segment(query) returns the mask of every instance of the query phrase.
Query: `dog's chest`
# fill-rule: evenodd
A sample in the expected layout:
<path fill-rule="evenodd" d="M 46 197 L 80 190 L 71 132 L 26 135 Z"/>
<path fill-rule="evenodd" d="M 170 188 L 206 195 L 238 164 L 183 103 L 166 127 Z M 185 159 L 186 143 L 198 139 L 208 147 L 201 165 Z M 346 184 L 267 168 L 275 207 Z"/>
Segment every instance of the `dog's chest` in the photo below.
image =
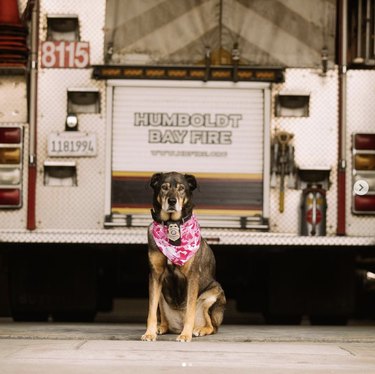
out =
<path fill-rule="evenodd" d="M 185 275 L 181 272 L 180 267 L 172 264 L 173 265 L 167 265 L 166 271 L 166 275 L 163 282 L 163 289 L 162 287 L 163 294 L 168 304 L 172 305 L 177 308 L 181 308 L 185 306 L 186 301 L 187 287 L 187 279 Z"/>
<path fill-rule="evenodd" d="M 166 266 L 167 276 L 168 277 L 172 278 L 175 282 L 186 282 L 186 276 L 182 273 L 181 268 L 180 266 L 176 265 L 175 266 L 172 262 L 168 261 Z"/>

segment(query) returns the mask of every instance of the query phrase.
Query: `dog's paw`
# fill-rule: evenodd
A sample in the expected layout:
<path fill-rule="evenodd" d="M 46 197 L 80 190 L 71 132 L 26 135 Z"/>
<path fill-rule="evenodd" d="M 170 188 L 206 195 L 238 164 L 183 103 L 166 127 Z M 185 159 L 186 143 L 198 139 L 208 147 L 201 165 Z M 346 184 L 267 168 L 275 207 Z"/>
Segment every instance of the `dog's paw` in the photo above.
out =
<path fill-rule="evenodd" d="M 144 341 L 156 341 L 157 335 L 152 333 L 146 332 L 143 336 L 142 334 L 141 340 Z"/>
<path fill-rule="evenodd" d="M 214 330 L 212 327 L 197 327 L 199 328 L 194 328 L 193 333 L 193 335 L 197 337 L 202 336 L 213 334 Z"/>
<path fill-rule="evenodd" d="M 157 333 L 158 335 L 162 335 L 167 333 L 169 329 L 167 324 L 160 324 L 157 329 Z"/>
<path fill-rule="evenodd" d="M 181 334 L 177 337 L 176 341 L 181 342 L 190 342 L 192 340 L 192 336 L 191 335 Z"/>

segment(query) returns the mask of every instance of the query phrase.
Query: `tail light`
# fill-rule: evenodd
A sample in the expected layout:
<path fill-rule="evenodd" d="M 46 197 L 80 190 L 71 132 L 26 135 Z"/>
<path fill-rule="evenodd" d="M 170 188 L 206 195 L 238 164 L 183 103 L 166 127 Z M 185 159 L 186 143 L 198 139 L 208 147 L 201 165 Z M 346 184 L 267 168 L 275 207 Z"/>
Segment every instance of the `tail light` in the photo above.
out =
<path fill-rule="evenodd" d="M 18 189 L 0 189 L 0 206 L 4 207 L 15 206 L 19 206 L 21 201 L 20 196 L 20 190 Z"/>
<path fill-rule="evenodd" d="M 21 160 L 21 152 L 20 148 L 0 148 L 0 164 L 3 165 L 7 165 L 20 164 Z"/>
<path fill-rule="evenodd" d="M 356 211 L 374 213 L 375 211 L 375 195 L 366 195 L 364 196 L 355 196 L 354 199 L 354 203 L 355 209 Z"/>
<path fill-rule="evenodd" d="M 0 128 L 0 143 L 10 144 L 14 144 L 21 143 L 21 129 L 19 128 L 15 128 L 11 127 L 13 128 Z"/>
<path fill-rule="evenodd" d="M 355 134 L 354 137 L 354 148 L 360 150 L 370 150 L 374 151 L 375 149 L 375 134 Z"/>
<path fill-rule="evenodd" d="M 22 205 L 22 127 L 12 126 L 14 127 L 0 127 L 0 208 L 20 208 Z"/>
<path fill-rule="evenodd" d="M 353 202 L 352 207 L 353 213 L 360 214 L 375 214 L 375 133 L 359 133 L 353 135 L 353 184 L 359 180 L 363 180 L 367 182 L 369 186 L 369 192 L 365 195 L 357 195 L 353 194 Z"/>
<path fill-rule="evenodd" d="M 21 172 L 20 168 L 0 168 L 0 184 L 3 185 L 16 185 L 20 184 L 21 180 Z"/>

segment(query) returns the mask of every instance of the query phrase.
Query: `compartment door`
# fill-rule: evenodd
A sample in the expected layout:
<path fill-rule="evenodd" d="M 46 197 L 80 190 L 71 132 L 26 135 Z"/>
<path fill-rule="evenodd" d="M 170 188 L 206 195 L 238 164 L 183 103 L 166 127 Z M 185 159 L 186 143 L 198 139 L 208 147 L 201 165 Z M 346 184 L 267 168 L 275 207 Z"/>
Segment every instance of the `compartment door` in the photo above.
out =
<path fill-rule="evenodd" d="M 118 81 L 110 82 L 110 99 L 112 103 L 111 119 L 112 133 L 110 212 L 111 217 L 127 216 L 133 225 L 141 224 L 143 218 L 149 223 L 152 198 L 152 190 L 147 186 L 151 175 L 156 172 L 175 171 L 194 174 L 198 180 L 199 188 L 194 193 L 195 208 L 203 226 L 245 227 L 265 225 L 268 217 L 269 141 L 269 130 L 270 94 L 268 84 L 219 82 L 192 82 Z"/>

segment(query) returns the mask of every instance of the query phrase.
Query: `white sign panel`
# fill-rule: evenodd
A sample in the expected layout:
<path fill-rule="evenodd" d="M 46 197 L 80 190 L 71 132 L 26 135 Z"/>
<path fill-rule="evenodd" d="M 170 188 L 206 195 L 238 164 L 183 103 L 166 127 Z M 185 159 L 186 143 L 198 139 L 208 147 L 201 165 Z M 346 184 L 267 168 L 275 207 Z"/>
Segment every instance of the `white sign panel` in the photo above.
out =
<path fill-rule="evenodd" d="M 176 171 L 208 173 L 233 173 L 262 174 L 263 170 L 264 99 L 264 90 L 246 85 L 229 83 L 209 84 L 186 82 L 175 84 L 163 82 L 160 86 L 132 85 L 130 81 L 129 86 L 116 86 L 114 90 L 113 105 L 113 171 L 139 172 L 162 171 Z"/>
<path fill-rule="evenodd" d="M 48 139 L 48 156 L 65 157 L 91 157 L 97 155 L 97 143 L 96 134 L 89 133 L 75 132 L 67 132 L 55 133 L 49 134 Z"/>

